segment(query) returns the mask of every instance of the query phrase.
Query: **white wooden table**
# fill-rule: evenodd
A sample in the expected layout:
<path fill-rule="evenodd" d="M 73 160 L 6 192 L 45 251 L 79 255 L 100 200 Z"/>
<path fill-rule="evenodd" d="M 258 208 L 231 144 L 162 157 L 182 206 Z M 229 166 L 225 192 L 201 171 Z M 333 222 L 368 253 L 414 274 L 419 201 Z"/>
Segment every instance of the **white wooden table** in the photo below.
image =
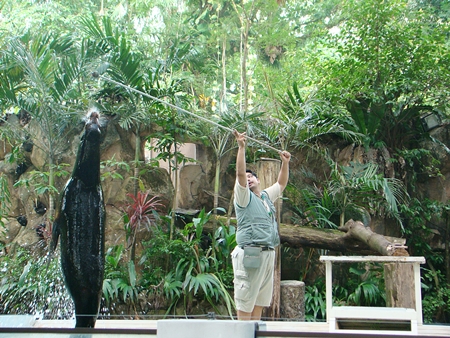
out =
<path fill-rule="evenodd" d="M 320 260 L 326 264 L 326 313 L 330 331 L 351 332 L 357 333 L 362 332 L 368 332 L 364 329 L 358 330 L 339 330 L 338 323 L 339 320 L 354 320 L 363 322 L 365 320 L 376 320 L 390 322 L 401 322 L 405 321 L 410 322 L 410 333 L 416 336 L 418 331 L 417 326 L 423 324 L 422 313 L 421 287 L 420 276 L 420 265 L 425 263 L 425 257 L 384 256 L 321 256 Z M 413 264 L 414 280 L 415 308 L 370 307 L 354 306 L 334 306 L 332 299 L 332 263 L 343 262 L 347 263 L 356 262 L 404 263 Z M 391 331 L 389 330 L 385 333 L 398 334 L 404 334 L 406 331 Z"/>

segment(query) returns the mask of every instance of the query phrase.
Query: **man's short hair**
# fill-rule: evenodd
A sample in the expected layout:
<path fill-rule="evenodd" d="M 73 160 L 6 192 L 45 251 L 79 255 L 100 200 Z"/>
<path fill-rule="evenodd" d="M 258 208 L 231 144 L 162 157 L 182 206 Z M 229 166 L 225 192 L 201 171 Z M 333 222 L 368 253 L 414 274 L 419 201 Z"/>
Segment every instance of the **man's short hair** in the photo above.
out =
<path fill-rule="evenodd" d="M 248 169 L 247 168 L 246 173 L 250 173 L 256 178 L 258 178 L 256 173 L 251 170 Z"/>

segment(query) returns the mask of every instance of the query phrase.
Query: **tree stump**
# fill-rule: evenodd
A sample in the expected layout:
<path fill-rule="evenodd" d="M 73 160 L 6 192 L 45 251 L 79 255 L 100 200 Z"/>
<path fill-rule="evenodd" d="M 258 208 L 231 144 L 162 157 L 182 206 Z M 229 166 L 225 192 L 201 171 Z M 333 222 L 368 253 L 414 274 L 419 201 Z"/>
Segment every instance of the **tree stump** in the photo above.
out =
<path fill-rule="evenodd" d="M 384 266 L 385 281 L 386 297 L 386 307 L 396 307 L 411 308 L 415 309 L 416 305 L 415 302 L 414 275 L 413 266 L 412 264 L 398 263 L 386 263 Z"/>
<path fill-rule="evenodd" d="M 305 283 L 301 281 L 291 280 L 286 280 L 281 282 L 280 309 L 280 314 L 282 319 L 288 321 L 305 321 Z"/>

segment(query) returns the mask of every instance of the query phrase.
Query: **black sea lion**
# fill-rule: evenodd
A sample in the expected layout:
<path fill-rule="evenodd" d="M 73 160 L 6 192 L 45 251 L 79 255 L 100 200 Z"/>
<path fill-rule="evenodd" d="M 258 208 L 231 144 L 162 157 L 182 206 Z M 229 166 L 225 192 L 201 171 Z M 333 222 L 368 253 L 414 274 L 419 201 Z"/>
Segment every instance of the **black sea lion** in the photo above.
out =
<path fill-rule="evenodd" d="M 102 288 L 104 272 L 104 247 L 105 209 L 100 178 L 100 150 L 101 134 L 99 122 L 99 115 L 96 111 L 88 114 L 88 120 L 80 144 L 73 172 L 64 189 L 59 210 L 53 225 L 51 251 L 55 249 L 59 236 L 61 240 L 61 264 L 66 286 L 74 302 L 76 318 L 76 327 L 94 327 L 98 313 L 102 294 Z"/>

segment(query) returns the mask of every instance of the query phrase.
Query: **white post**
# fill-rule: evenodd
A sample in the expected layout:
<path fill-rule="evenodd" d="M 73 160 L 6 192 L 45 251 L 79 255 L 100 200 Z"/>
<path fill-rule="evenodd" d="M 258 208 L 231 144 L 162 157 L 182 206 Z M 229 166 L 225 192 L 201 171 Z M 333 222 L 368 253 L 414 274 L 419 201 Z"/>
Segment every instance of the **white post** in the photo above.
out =
<path fill-rule="evenodd" d="M 415 262 L 413 265 L 414 274 L 415 292 L 415 301 L 417 317 L 417 322 L 420 326 L 421 325 L 423 324 L 422 309 L 421 287 L 420 272 L 420 262 Z"/>
<path fill-rule="evenodd" d="M 327 321 L 330 325 L 330 329 L 334 330 L 336 324 L 335 324 L 334 320 L 331 319 L 332 303 L 332 261 L 327 261 L 325 262 L 326 268 L 326 311 Z"/>

